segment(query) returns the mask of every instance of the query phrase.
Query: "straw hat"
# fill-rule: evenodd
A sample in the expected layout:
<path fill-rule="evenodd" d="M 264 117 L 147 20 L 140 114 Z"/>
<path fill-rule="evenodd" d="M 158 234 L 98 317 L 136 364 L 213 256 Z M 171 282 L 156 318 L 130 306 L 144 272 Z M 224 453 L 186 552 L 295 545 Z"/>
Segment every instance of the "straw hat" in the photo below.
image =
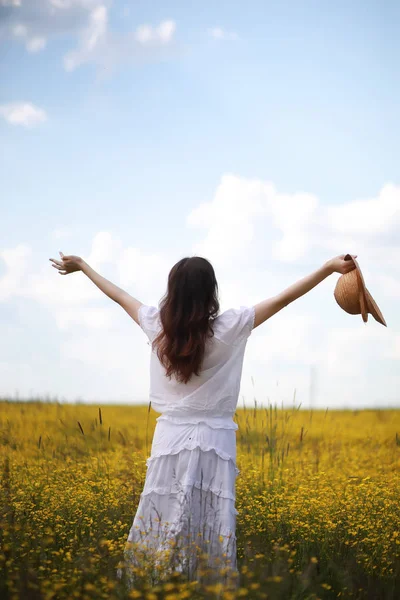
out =
<path fill-rule="evenodd" d="M 361 314 L 364 322 L 368 322 L 368 313 L 372 314 L 376 321 L 387 327 L 383 316 L 379 308 L 366 287 L 361 270 L 356 260 L 348 253 L 343 260 L 353 260 L 356 268 L 349 272 L 344 274 L 338 279 L 334 292 L 334 296 L 340 307 L 348 313 L 354 315 Z"/>

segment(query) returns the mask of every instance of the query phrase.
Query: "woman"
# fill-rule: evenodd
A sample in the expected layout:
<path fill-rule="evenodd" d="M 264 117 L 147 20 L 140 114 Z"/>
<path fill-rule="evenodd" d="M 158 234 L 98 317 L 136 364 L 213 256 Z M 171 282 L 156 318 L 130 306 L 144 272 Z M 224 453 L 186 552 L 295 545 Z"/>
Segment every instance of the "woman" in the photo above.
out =
<path fill-rule="evenodd" d="M 250 332 L 289 304 L 312 289 L 333 272 L 346 273 L 355 268 L 353 261 L 344 261 L 344 254 L 331 259 L 320 268 L 277 295 L 252 306 L 242 306 L 219 314 L 218 287 L 213 267 L 206 259 L 195 256 L 178 260 L 169 273 L 167 291 L 158 308 L 144 304 L 97 273 L 79 256 L 64 256 L 60 251 L 61 260 L 50 259 L 61 275 L 82 271 L 102 291 L 121 306 L 144 331 L 152 346 L 150 365 L 150 397 L 152 406 L 160 415 L 157 419 L 144 487 L 128 538 L 125 553 L 125 566 L 130 568 L 129 582 L 133 583 L 135 574 L 145 565 L 156 581 L 156 573 L 169 566 L 186 573 L 190 579 L 197 579 L 208 570 L 208 576 L 234 575 L 237 583 L 235 481 L 239 471 L 236 465 L 236 424 L 233 419 L 238 399 L 244 352 Z"/>

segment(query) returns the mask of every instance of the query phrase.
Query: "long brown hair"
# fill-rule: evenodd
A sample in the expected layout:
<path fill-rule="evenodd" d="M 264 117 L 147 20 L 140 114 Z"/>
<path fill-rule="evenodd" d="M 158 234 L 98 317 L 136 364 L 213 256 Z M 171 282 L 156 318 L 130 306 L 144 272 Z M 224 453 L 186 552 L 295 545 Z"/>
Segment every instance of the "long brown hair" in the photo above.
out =
<path fill-rule="evenodd" d="M 187 383 L 193 374 L 198 375 L 204 358 L 206 341 L 214 335 L 212 324 L 219 311 L 218 286 L 213 267 L 209 261 L 201 257 L 195 256 L 183 258 L 174 265 L 169 273 L 167 291 L 160 303 L 160 320 L 163 328 L 153 342 L 153 348 L 157 347 L 157 354 L 160 361 L 166 369 L 166 375 L 171 379 L 173 374 L 179 382 Z"/>

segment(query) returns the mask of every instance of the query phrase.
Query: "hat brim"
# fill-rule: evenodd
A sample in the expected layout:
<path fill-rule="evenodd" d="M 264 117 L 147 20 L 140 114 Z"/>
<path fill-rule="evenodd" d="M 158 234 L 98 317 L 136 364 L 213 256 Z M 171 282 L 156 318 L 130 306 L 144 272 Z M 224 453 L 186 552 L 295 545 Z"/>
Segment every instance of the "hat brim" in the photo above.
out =
<path fill-rule="evenodd" d="M 356 267 L 357 271 L 358 280 L 361 285 L 360 289 L 360 293 L 362 296 L 362 298 L 360 294 L 360 304 L 362 317 L 364 322 L 367 322 L 368 318 L 368 313 L 372 314 L 376 321 L 387 327 L 385 320 L 378 306 L 374 300 L 372 296 L 366 287 L 364 279 L 360 268 L 355 258 L 349 254 L 347 254 L 344 259 L 348 260 L 352 259 Z"/>
<path fill-rule="evenodd" d="M 386 327 L 387 327 L 386 321 L 385 320 L 379 308 L 376 303 L 367 289 L 366 290 L 366 295 L 368 308 L 368 312 L 370 312 L 375 319 L 377 321 Z"/>

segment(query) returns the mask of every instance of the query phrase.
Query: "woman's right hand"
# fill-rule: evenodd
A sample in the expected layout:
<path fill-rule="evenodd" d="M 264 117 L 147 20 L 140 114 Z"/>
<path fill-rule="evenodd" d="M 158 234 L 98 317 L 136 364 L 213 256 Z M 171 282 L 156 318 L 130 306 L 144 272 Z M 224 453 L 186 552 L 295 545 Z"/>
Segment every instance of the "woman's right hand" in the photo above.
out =
<path fill-rule="evenodd" d="M 57 269 L 60 274 L 64 275 L 72 273 L 81 270 L 84 262 L 81 257 L 73 255 L 66 256 L 61 252 L 59 252 L 61 259 L 61 261 L 52 258 L 48 259 L 53 263 L 52 266 Z"/>
<path fill-rule="evenodd" d="M 349 272 L 356 268 L 354 262 L 351 260 L 344 260 L 345 254 L 342 254 L 327 261 L 327 264 L 330 269 L 332 273 L 337 272 L 337 273 L 344 274 Z M 357 255 L 350 255 L 354 258 L 357 258 Z"/>

